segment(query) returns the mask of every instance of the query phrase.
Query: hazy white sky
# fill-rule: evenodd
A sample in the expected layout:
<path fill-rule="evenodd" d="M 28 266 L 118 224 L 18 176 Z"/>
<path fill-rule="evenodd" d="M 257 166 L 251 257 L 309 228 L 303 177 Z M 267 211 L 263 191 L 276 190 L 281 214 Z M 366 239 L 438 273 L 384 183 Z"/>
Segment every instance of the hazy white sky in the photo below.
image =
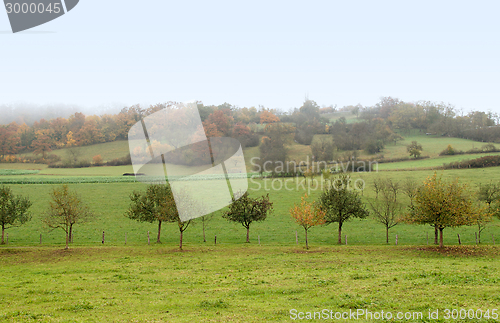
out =
<path fill-rule="evenodd" d="M 252 1 L 244 4 L 236 1 L 170 1 L 80 0 L 78 6 L 61 18 L 22 33 L 12 34 L 5 10 L 0 9 L 0 103 L 29 102 L 40 104 L 61 103 L 95 106 L 117 103 L 126 105 L 172 101 L 202 100 L 205 104 L 219 104 L 226 102 L 240 106 L 263 106 L 285 110 L 300 106 L 306 94 L 320 105 L 336 104 L 340 107 L 351 104 L 373 105 L 383 96 L 394 96 L 406 101 L 427 100 L 448 102 L 467 111 L 472 109 L 500 111 L 498 96 L 500 88 L 500 1 L 322 1 Z"/>

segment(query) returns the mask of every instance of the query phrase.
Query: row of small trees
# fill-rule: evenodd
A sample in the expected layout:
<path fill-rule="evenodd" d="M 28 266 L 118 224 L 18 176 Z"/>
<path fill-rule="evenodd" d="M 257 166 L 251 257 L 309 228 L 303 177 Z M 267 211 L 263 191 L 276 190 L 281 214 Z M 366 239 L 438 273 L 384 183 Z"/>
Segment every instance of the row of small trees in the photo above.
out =
<path fill-rule="evenodd" d="M 468 225 L 477 225 L 479 236 L 493 215 L 499 215 L 500 197 L 500 185 L 491 183 L 479 186 L 478 199 L 485 202 L 485 206 L 479 205 L 466 185 L 458 183 L 457 179 L 449 182 L 442 180 L 436 173 L 421 184 L 409 179 L 400 184 L 389 179 L 376 178 L 373 184 L 376 195 L 375 200 L 365 204 L 357 191 L 351 189 L 350 178 L 346 173 L 330 179 L 330 183 L 321 194 L 317 202 L 307 202 L 307 195 L 303 196 L 301 203 L 292 207 L 290 213 L 296 223 L 305 228 L 306 248 L 308 248 L 307 231 L 314 226 L 334 223 L 338 224 L 338 243 L 341 243 L 343 224 L 354 218 L 364 219 L 371 213 L 376 221 L 385 226 L 387 244 L 390 229 L 400 223 L 430 224 L 435 230 L 435 243 L 443 246 L 443 232 L 444 228 Z M 161 229 L 163 223 L 177 223 L 180 235 L 179 246 L 182 250 L 183 233 L 193 221 L 181 221 L 171 188 L 167 185 L 149 185 L 145 192 L 134 192 L 130 195 L 131 203 L 126 213 L 128 218 L 143 222 L 158 223 L 157 243 L 161 243 Z M 88 221 L 95 216 L 76 193 L 69 190 L 67 185 L 52 189 L 49 207 L 42 217 L 42 221 L 50 229 L 61 228 L 66 234 L 66 249 L 72 241 L 73 226 Z M 274 209 L 268 195 L 253 198 L 246 192 L 233 197 L 233 202 L 223 214 L 227 220 L 239 223 L 246 229 L 246 242 L 249 242 L 250 225 L 254 222 L 263 221 Z M 32 218 L 29 210 L 32 205 L 28 198 L 14 195 L 9 187 L 0 187 L 0 223 L 2 230 L 1 244 L 4 244 L 4 231 L 10 227 L 24 224 Z M 403 193 L 410 198 L 410 204 L 405 206 L 400 201 L 399 193 Z M 201 218 L 204 226 L 205 218 Z"/>
<path fill-rule="evenodd" d="M 163 223 L 176 223 L 180 233 L 179 246 L 182 250 L 183 233 L 193 221 L 181 221 L 171 188 L 168 184 L 166 185 L 149 185 L 144 193 L 135 191 L 130 195 L 131 203 L 126 213 L 129 218 L 143 222 L 158 223 L 157 243 L 161 243 L 161 229 Z M 50 194 L 51 198 L 48 209 L 42 217 L 42 222 L 50 229 L 62 229 L 66 235 L 66 250 L 73 239 L 73 226 L 91 220 L 95 215 L 75 192 L 70 191 L 68 186 L 64 185 L 54 189 Z M 269 195 L 253 198 L 246 191 L 244 194 L 236 195 L 228 210 L 223 213 L 223 217 L 231 221 L 241 223 L 247 230 L 246 242 L 249 242 L 249 231 L 251 223 L 265 220 L 267 216 L 273 209 L 273 203 L 269 201 Z M 0 190 L 0 224 L 2 229 L 1 244 L 5 243 L 4 235 L 6 229 L 24 224 L 30 220 L 32 216 L 29 210 L 32 204 L 27 197 L 15 196 L 9 187 L 3 186 Z M 207 218 L 202 218 L 203 226 Z"/>
<path fill-rule="evenodd" d="M 307 232 L 312 226 L 334 223 L 338 223 L 338 243 L 341 244 L 342 227 L 345 222 L 353 218 L 364 219 L 371 213 L 376 221 L 384 225 L 386 232 L 386 242 L 389 243 L 389 230 L 400 223 L 422 224 L 431 225 L 435 230 L 435 243 L 443 248 L 443 229 L 450 227 L 457 227 L 465 225 L 477 225 L 480 243 L 480 235 L 487 223 L 491 221 L 493 215 L 499 216 L 500 196 L 500 185 L 490 183 L 479 187 L 478 200 L 486 202 L 486 206 L 479 204 L 474 198 L 475 194 L 469 190 L 466 184 L 460 184 L 457 178 L 453 181 L 445 181 L 435 173 L 421 185 L 410 178 L 401 184 L 390 179 L 377 178 L 374 182 L 374 188 L 376 195 L 375 201 L 368 201 L 368 205 L 363 204 L 358 192 L 349 189 L 350 179 L 348 175 L 341 175 L 331 180 L 331 185 L 324 190 L 320 196 L 318 202 L 307 202 L 307 194 L 303 197 L 300 205 L 295 205 L 290 209 L 290 213 L 294 220 L 305 229 L 306 241 L 306 248 L 308 247 Z M 401 192 L 410 198 L 410 204 L 405 207 L 398 197 Z"/>

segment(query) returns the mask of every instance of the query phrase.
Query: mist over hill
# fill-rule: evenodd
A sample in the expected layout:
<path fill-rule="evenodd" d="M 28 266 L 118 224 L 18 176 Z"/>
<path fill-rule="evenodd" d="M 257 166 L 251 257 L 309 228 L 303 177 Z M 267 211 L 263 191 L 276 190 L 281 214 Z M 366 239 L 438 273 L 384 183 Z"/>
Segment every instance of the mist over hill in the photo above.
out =
<path fill-rule="evenodd" d="M 49 120 L 59 118 L 57 117 L 67 118 L 77 112 L 80 112 L 86 115 L 92 115 L 115 114 L 119 112 L 125 105 L 117 103 L 90 107 L 82 106 L 75 104 L 56 103 L 50 104 L 39 104 L 24 102 L 17 102 L 19 103 L 4 104 L 0 104 L 0 124 L 8 124 L 12 122 L 16 122 L 20 125 L 24 123 L 30 126 L 36 121 L 40 121 L 42 119 Z"/>

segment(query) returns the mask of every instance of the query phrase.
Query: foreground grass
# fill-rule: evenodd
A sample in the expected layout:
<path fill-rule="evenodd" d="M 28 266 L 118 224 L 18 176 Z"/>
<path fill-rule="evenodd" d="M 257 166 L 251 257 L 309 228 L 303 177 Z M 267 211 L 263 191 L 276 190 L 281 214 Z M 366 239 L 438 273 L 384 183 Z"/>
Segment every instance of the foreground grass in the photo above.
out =
<path fill-rule="evenodd" d="M 56 322 L 118 322 L 201 322 L 249 322 L 290 321 L 289 310 L 294 309 L 305 312 L 326 309 L 337 311 L 364 309 L 372 311 L 421 311 L 425 319 L 428 309 L 436 310 L 468 308 L 485 310 L 499 307 L 498 285 L 500 280 L 500 247 L 452 247 L 439 251 L 433 247 L 391 247 L 383 246 L 357 247 L 353 246 L 317 247 L 307 251 L 298 247 L 226 246 L 208 244 L 194 246 L 183 252 L 162 246 L 140 247 L 97 247 L 75 248 L 66 251 L 55 248 L 0 248 L 0 274 L 2 281 L 0 288 L 0 321 L 11 322 L 33 321 Z"/>

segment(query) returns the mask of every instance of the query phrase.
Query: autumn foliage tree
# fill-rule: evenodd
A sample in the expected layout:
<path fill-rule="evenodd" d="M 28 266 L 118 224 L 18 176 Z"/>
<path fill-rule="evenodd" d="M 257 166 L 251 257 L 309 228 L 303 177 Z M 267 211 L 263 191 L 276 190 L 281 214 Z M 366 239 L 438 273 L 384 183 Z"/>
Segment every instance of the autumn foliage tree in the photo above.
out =
<path fill-rule="evenodd" d="M 223 217 L 230 221 L 239 223 L 247 230 L 246 238 L 246 242 L 249 243 L 249 233 L 250 225 L 254 222 L 264 221 L 267 217 L 268 213 L 272 212 L 273 208 L 273 203 L 269 201 L 269 195 L 262 196 L 258 198 L 253 198 L 249 196 L 248 192 L 246 192 L 238 198 L 238 195 L 233 197 L 233 201 L 228 210 L 223 213 Z"/>
<path fill-rule="evenodd" d="M 36 138 L 32 143 L 32 147 L 34 150 L 34 154 L 37 155 L 42 154 L 43 158 L 45 158 L 47 153 L 52 151 L 53 140 L 50 135 L 50 130 L 40 130 L 36 132 Z"/>
<path fill-rule="evenodd" d="M 222 134 L 224 136 L 230 136 L 230 135 L 232 131 L 232 125 L 234 120 L 233 117 L 226 114 L 221 110 L 217 110 L 210 114 L 206 121 L 202 124 L 207 125 L 212 124 L 216 127 L 218 132 Z"/>
<path fill-rule="evenodd" d="M 21 142 L 20 138 L 17 134 L 15 127 L 11 125 L 7 126 L 0 126 L 0 155 L 4 155 L 15 154 L 19 151 Z"/>
<path fill-rule="evenodd" d="M 280 120 L 276 115 L 271 112 L 267 110 L 263 110 L 260 114 L 260 122 L 261 124 L 268 123 L 272 123 L 279 122 Z"/>
<path fill-rule="evenodd" d="M 448 227 L 457 227 L 465 225 L 473 225 L 484 214 L 488 211 L 477 207 L 474 203 L 472 198 L 473 194 L 468 191 L 467 185 L 458 183 L 458 179 L 448 182 L 444 181 L 434 173 L 434 175 L 426 179 L 423 184 L 418 190 L 410 213 L 405 216 L 408 223 L 429 224 L 435 227 L 439 230 L 439 246 L 443 248 L 443 230 Z"/>
<path fill-rule="evenodd" d="M 289 210 L 291 216 L 297 224 L 303 227 L 305 231 L 305 237 L 306 249 L 308 249 L 308 231 L 311 227 L 320 225 L 325 224 L 325 212 L 318 208 L 314 201 L 312 202 L 307 202 L 307 194 L 301 197 L 301 202 L 299 206 L 294 203 L 294 207 Z"/>

